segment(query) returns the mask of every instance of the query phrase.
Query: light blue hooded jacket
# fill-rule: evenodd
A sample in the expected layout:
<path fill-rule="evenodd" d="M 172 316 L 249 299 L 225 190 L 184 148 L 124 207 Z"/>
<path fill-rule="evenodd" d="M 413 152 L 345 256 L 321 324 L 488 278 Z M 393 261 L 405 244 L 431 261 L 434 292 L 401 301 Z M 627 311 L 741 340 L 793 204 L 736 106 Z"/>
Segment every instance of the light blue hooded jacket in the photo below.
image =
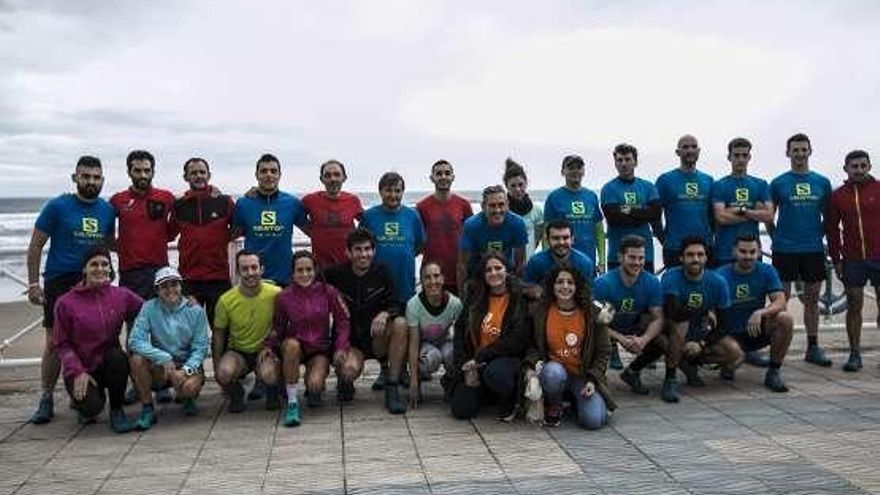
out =
<path fill-rule="evenodd" d="M 169 308 L 157 297 L 144 303 L 142 308 L 135 321 L 128 340 L 129 351 L 140 355 L 157 365 L 162 365 L 172 360 L 177 364 L 195 368 L 201 366 L 207 354 L 209 327 L 206 314 L 202 306 L 190 303 L 185 297 L 175 308 Z"/>

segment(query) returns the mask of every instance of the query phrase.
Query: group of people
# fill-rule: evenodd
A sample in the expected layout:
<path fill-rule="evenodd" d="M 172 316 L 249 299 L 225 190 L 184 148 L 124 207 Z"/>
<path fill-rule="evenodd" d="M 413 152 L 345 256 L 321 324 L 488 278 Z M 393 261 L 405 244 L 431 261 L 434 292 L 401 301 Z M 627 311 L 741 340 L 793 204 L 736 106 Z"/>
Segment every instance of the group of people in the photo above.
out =
<path fill-rule="evenodd" d="M 666 370 L 659 396 L 666 402 L 679 402 L 678 370 L 690 386 L 705 386 L 699 367 L 714 363 L 728 381 L 742 361 L 767 367 L 764 385 L 775 392 L 788 391 L 780 371 L 792 338 L 793 318 L 786 310 L 792 282 L 802 281 L 807 363 L 832 365 L 818 343 L 818 293 L 825 276 L 825 234 L 835 271 L 845 284 L 849 307 L 846 320 L 851 351 L 844 370 L 858 371 L 863 287 L 880 279 L 880 229 L 873 228 L 880 190 L 870 171 L 869 154 L 856 149 L 843 160 L 848 180 L 833 193 L 828 179 L 809 169 L 810 139 L 799 133 L 785 143 L 792 168 L 769 183 L 748 173 L 752 143 L 740 137 L 728 144 L 731 174 L 717 181 L 696 167 L 701 149 L 693 135 L 680 137 L 676 150 L 681 165 L 651 182 L 636 176 L 638 150 L 627 143 L 613 148 L 617 176 L 596 193 L 582 186 L 586 162 L 576 154 L 564 157 L 560 171 L 565 181 L 540 207 L 528 196 L 528 178 L 523 166 L 508 158 L 502 184 L 483 189 L 480 213 L 453 191 L 454 167 L 443 159 L 432 164 L 429 176 L 436 190 L 413 207 L 403 205 L 404 177 L 388 171 L 377 182 L 382 204 L 364 210 L 357 196 L 342 190 L 348 174 L 343 163 L 332 159 L 319 167 L 322 190 L 298 198 L 280 190 L 281 162 L 269 153 L 258 158 L 255 168 L 256 185 L 237 201 L 210 184 L 211 169 L 205 158 L 189 158 L 182 167 L 189 188 L 181 197 L 151 185 L 157 167 L 151 153 L 136 149 L 125 160 L 132 186 L 106 200 L 100 198 L 104 177 L 100 160 L 81 156 L 72 176 L 77 192 L 50 199 L 37 218 L 28 253 L 29 300 L 43 305 L 46 340 L 41 367 L 43 392 L 31 422 L 46 423 L 54 417 L 53 392 L 60 371 L 81 423 L 93 422 L 109 398 L 111 428 L 118 432 L 149 429 L 156 420 L 153 401 L 179 400 L 185 413 L 195 415 L 210 346 L 215 380 L 227 395 L 229 413 L 243 412 L 249 400 L 265 398 L 266 409 L 283 409 L 284 425 L 300 425 L 300 371 L 305 366 L 303 400 L 310 407 L 321 406 L 331 366 L 335 373 L 339 400 L 352 401 L 366 359 L 380 360 L 382 370 L 371 388 L 383 391 L 387 411 L 398 415 L 422 401 L 421 384 L 443 368 L 441 383 L 455 418 L 473 418 L 489 403 L 499 407 L 499 418 L 510 422 L 522 407 L 526 376 L 533 371 L 542 387 L 545 425 L 559 425 L 567 402 L 580 425 L 600 429 L 616 405 L 607 385 L 606 368 L 620 369 L 620 378 L 635 394 L 649 394 L 640 372 L 663 356 Z M 311 250 L 294 251 L 292 239 L 295 226 L 311 238 Z M 763 262 L 760 223 L 772 238 L 772 265 Z M 663 278 L 655 276 L 654 237 L 662 244 Z M 141 402 L 141 412 L 132 422 L 122 409 L 127 399 Z M 167 243 L 177 240 L 180 270 L 169 266 Z M 234 253 L 234 278 L 230 273 L 229 242 L 242 237 L 245 247 Z M 111 285 L 115 275 L 109 250 L 119 254 L 119 285 Z M 256 384 L 247 396 L 241 380 L 253 371 Z M 40 282 L 42 250 L 51 238 L 43 276 Z M 635 356 L 625 368 L 618 347 Z M 769 346 L 769 359 L 757 351 Z"/>

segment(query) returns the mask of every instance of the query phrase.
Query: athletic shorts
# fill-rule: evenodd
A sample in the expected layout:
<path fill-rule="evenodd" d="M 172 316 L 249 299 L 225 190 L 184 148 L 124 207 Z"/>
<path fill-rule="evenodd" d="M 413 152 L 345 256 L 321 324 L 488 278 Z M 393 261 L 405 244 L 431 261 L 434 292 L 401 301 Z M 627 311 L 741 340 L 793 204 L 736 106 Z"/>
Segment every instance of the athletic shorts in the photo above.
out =
<path fill-rule="evenodd" d="M 58 299 L 78 283 L 82 280 L 82 274 L 78 272 L 74 273 L 66 273 L 45 281 L 44 284 L 43 324 L 44 328 L 52 328 L 54 325 L 54 308 Z"/>
<path fill-rule="evenodd" d="M 825 257 L 824 252 L 801 253 L 787 253 L 774 251 L 772 254 L 772 264 L 777 271 L 780 277 L 783 282 L 793 282 L 799 280 L 808 283 L 821 282 L 826 278 Z"/>
<path fill-rule="evenodd" d="M 147 300 L 156 296 L 154 284 L 155 280 L 155 275 L 160 267 L 142 267 L 128 270 L 120 271 L 119 285 L 127 288 L 139 295 L 142 299 Z"/>
<path fill-rule="evenodd" d="M 640 336 L 645 332 L 651 320 L 651 316 L 650 313 L 643 313 L 635 324 L 628 327 L 620 328 L 612 327 L 610 328 L 620 334 L 630 336 Z"/>
<path fill-rule="evenodd" d="M 238 355 L 244 359 L 245 365 L 242 371 L 240 376 L 245 376 L 251 372 L 255 372 L 257 368 L 257 359 L 260 351 L 252 352 L 246 352 L 228 348 L 226 352 L 232 352 Z"/>
<path fill-rule="evenodd" d="M 843 280 L 845 288 L 863 288 L 869 280 L 875 288 L 880 287 L 880 261 L 843 261 Z"/>

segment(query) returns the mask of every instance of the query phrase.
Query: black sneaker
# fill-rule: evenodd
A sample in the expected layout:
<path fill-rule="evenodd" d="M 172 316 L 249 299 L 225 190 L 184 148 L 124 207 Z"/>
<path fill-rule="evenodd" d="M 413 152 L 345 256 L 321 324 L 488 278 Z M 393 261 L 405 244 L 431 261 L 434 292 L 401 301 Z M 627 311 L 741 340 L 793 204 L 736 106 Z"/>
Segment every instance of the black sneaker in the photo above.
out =
<path fill-rule="evenodd" d="M 171 403 L 174 399 L 170 387 L 165 388 L 161 389 L 156 394 L 158 403 L 163 404 L 167 403 Z"/>
<path fill-rule="evenodd" d="M 402 414 L 406 412 L 406 403 L 402 398 L 400 394 L 398 383 L 387 383 L 384 390 L 385 396 L 385 406 L 390 414 Z"/>
<path fill-rule="evenodd" d="M 765 368 L 769 366 L 769 358 L 758 350 L 746 351 L 744 359 L 745 363 L 749 364 L 753 366 Z"/>
<path fill-rule="evenodd" d="M 243 385 L 238 380 L 229 387 L 227 393 L 229 402 L 227 408 L 228 412 L 234 414 L 243 412 L 245 409 L 244 394 L 245 394 Z"/>
<path fill-rule="evenodd" d="M 409 371 L 404 367 L 400 372 L 398 382 L 402 387 L 408 388 L 410 384 L 410 375 Z"/>
<path fill-rule="evenodd" d="M 832 365 L 832 361 L 827 357 L 823 349 L 817 345 L 809 346 L 805 354 L 804 360 L 810 363 L 825 367 L 829 367 Z"/>
<path fill-rule="evenodd" d="M 685 374 L 687 385 L 693 387 L 702 387 L 706 385 L 705 381 L 699 376 L 697 365 L 683 358 L 679 365 L 679 369 Z"/>
<path fill-rule="evenodd" d="M 52 392 L 43 392 L 40 398 L 37 409 L 30 418 L 30 422 L 33 424 L 44 424 L 50 422 L 54 416 L 54 400 Z"/>
<path fill-rule="evenodd" d="M 624 381 L 630 388 L 633 393 L 640 395 L 649 395 L 649 389 L 642 384 L 640 373 L 633 372 L 628 366 L 619 375 L 622 381 Z"/>
<path fill-rule="evenodd" d="M 323 403 L 323 392 L 314 392 L 306 391 L 306 394 L 305 394 L 307 406 L 310 408 L 320 407 Z"/>
<path fill-rule="evenodd" d="M 764 385 L 772 391 L 781 393 L 788 392 L 788 389 L 781 376 L 779 369 L 769 368 L 765 374 Z"/>
<path fill-rule="evenodd" d="M 443 400 L 447 403 L 451 403 L 453 398 L 454 392 L 454 388 L 453 381 L 448 374 L 444 373 L 444 374 L 441 378 L 440 382 L 443 389 Z"/>
<path fill-rule="evenodd" d="M 266 386 L 265 403 L 265 407 L 267 411 L 272 411 L 281 409 L 281 388 L 278 384 L 274 386 Z"/>
<path fill-rule="evenodd" d="M 727 381 L 735 381 L 735 369 L 730 369 L 726 367 L 721 367 L 719 371 L 719 376 L 722 380 Z"/>
<path fill-rule="evenodd" d="M 382 363 L 381 367 L 380 372 L 371 386 L 371 389 L 375 391 L 383 390 L 385 387 L 388 380 L 388 373 L 387 364 Z"/>
<path fill-rule="evenodd" d="M 254 385 L 250 391 L 247 396 L 247 401 L 254 401 L 262 399 L 266 396 L 267 387 L 258 377 L 255 381 Z"/>
<path fill-rule="evenodd" d="M 355 387 L 353 382 L 339 379 L 337 383 L 337 393 L 338 399 L 342 402 L 350 402 L 354 399 L 355 393 Z"/>
<path fill-rule="evenodd" d="M 663 380 L 663 384 L 661 390 L 661 399 L 666 402 L 673 403 L 679 402 L 679 395 L 677 381 L 675 378 L 668 378 Z"/>
<path fill-rule="evenodd" d="M 859 370 L 863 367 L 860 351 L 856 350 L 851 350 L 850 354 L 846 363 L 843 365 L 842 370 L 849 372 L 855 372 Z"/>

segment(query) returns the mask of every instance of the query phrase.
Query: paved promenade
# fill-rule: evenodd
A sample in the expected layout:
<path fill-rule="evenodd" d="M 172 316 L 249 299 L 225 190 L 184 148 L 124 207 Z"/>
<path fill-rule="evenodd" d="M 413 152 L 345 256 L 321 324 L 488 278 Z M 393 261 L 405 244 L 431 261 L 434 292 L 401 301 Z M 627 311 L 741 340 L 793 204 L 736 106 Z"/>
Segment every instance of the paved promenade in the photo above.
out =
<path fill-rule="evenodd" d="M 653 393 L 645 398 L 630 394 L 612 372 L 609 381 L 621 405 L 608 427 L 597 432 L 582 431 L 568 419 L 555 430 L 518 422 L 510 425 L 497 422 L 491 410 L 475 421 L 452 420 L 436 379 L 428 384 L 426 403 L 403 416 L 389 416 L 380 406 L 381 394 L 368 389 L 377 367 L 370 365 L 367 377 L 358 381 L 355 403 L 342 406 L 332 397 L 321 409 L 304 409 L 302 427 L 289 429 L 279 425 L 279 414 L 264 411 L 261 403 L 250 403 L 247 413 L 227 415 L 223 397 L 211 381 L 199 403 L 202 411 L 195 418 L 183 417 L 177 405 L 159 406 L 159 423 L 149 432 L 118 435 L 109 431 L 104 414 L 96 425 L 79 427 L 60 388 L 56 394 L 56 420 L 46 426 L 33 426 L 23 421 L 32 410 L 38 389 L 37 368 L 0 369 L 0 494 L 103 494 L 460 493 L 644 494 L 880 493 L 880 335 L 871 329 L 863 337 L 865 369 L 852 375 L 839 370 L 845 356 L 845 334 L 840 331 L 824 333 L 835 367 L 825 370 L 802 362 L 803 333 L 799 331 L 783 372 L 792 391 L 777 395 L 761 387 L 763 371 L 744 365 L 733 384 L 719 381 L 716 372 L 702 371 L 710 386 L 699 389 L 686 388 L 680 405 L 663 404 L 657 395 L 662 372 L 646 370 L 645 379 Z M 127 409 L 132 417 L 139 408 Z"/>

